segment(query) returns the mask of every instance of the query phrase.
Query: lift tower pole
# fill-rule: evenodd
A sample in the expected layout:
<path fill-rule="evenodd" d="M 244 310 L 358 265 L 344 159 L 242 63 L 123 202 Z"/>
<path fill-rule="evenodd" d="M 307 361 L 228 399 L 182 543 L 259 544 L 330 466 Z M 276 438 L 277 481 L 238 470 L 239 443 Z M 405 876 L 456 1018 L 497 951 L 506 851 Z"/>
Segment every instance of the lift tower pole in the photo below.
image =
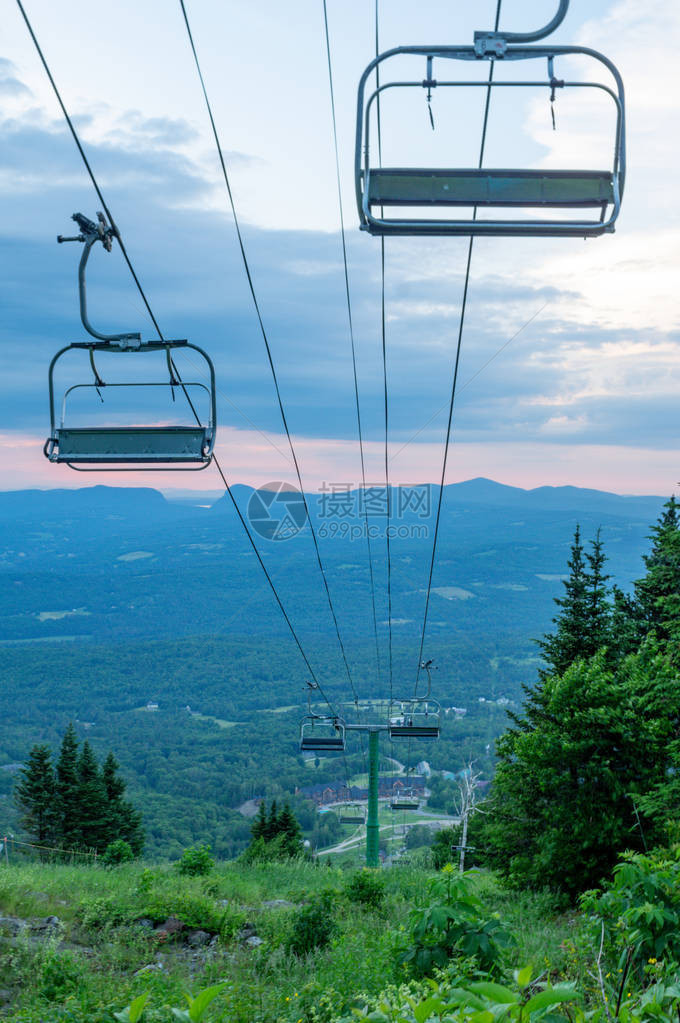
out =
<path fill-rule="evenodd" d="M 366 830 L 366 867 L 376 869 L 379 865 L 379 828 L 378 805 L 379 753 L 379 727 L 369 728 L 369 756 L 368 799 L 368 812 Z"/>

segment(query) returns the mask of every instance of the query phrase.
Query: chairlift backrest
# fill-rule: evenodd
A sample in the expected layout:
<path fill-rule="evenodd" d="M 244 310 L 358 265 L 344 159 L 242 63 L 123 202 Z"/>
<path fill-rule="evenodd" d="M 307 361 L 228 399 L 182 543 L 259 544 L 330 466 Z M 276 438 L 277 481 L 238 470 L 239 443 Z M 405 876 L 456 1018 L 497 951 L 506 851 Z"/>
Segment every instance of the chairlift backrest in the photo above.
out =
<path fill-rule="evenodd" d="M 184 341 L 142 343 L 136 348 L 116 348 L 104 343 L 76 343 L 60 350 L 51 362 L 48 375 L 51 431 L 45 446 L 45 453 L 49 460 L 83 470 L 121 468 L 205 468 L 211 461 L 215 442 L 216 406 L 214 367 L 207 353 L 197 346 Z M 141 361 L 141 355 L 155 352 L 165 356 L 178 348 L 192 350 L 200 356 L 207 370 L 209 384 L 196 381 L 159 380 L 147 381 L 115 381 L 101 379 L 97 370 L 94 380 L 85 381 L 81 378 L 66 389 L 58 411 L 55 389 L 55 369 L 66 353 L 88 350 L 91 360 L 95 352 L 131 353 Z M 174 416 L 181 415 L 185 422 L 181 424 L 140 424 L 138 413 L 131 414 L 132 422 L 121 424 L 106 423 L 106 397 L 112 392 L 128 395 L 147 394 L 151 389 L 167 393 L 168 403 L 177 396 L 183 398 L 173 406 Z M 69 415 L 70 404 L 79 392 L 96 392 L 103 402 L 92 421 L 84 425 L 74 425 Z M 207 399 L 207 416 L 199 422 L 195 422 L 183 392 L 195 396 L 197 388 Z M 192 397 L 193 410 L 198 410 L 198 402 Z"/>
<path fill-rule="evenodd" d="M 437 701 L 430 699 L 412 699 L 408 700 L 392 701 L 389 708 L 388 731 L 390 739 L 405 739 L 432 740 L 439 738 L 441 721 L 441 710 L 440 705 Z"/>
<path fill-rule="evenodd" d="M 343 752 L 345 748 L 345 726 L 343 721 L 336 717 L 331 717 L 312 714 L 308 714 L 302 720 L 300 726 L 300 738 L 299 747 L 302 752 L 308 751 L 329 753 L 338 752 Z"/>
<path fill-rule="evenodd" d="M 361 229 L 376 235 L 510 235 L 594 237 L 613 230 L 620 209 L 625 177 L 625 111 L 623 83 L 614 63 L 597 51 L 581 46 L 541 46 L 507 45 L 510 34 L 479 33 L 474 46 L 401 46 L 378 55 L 363 72 L 358 91 L 355 160 L 355 188 Z M 523 168 L 407 167 L 382 167 L 377 164 L 371 148 L 371 127 L 384 91 L 418 88 L 422 90 L 469 88 L 496 89 L 543 87 L 554 97 L 555 89 L 600 90 L 611 98 L 615 112 L 611 165 L 607 168 L 575 170 Z M 527 61 L 538 59 L 547 61 L 548 76 L 520 81 L 490 81 L 435 78 L 435 64 L 486 60 Z M 614 87 L 596 81 L 562 80 L 555 77 L 555 61 L 560 56 L 582 55 L 610 71 Z M 392 59 L 407 56 L 418 60 L 418 72 L 408 79 L 388 80 L 385 73 Z M 366 97 L 367 81 L 379 68 L 381 83 Z M 510 210 L 508 215 L 477 216 L 477 209 Z M 564 219 L 555 219 L 552 210 L 564 210 Z M 403 212 L 409 208 L 419 212 L 410 217 Z M 541 33 L 527 34 L 516 38 L 540 37 Z M 590 208 L 595 215 L 585 215 Z"/>

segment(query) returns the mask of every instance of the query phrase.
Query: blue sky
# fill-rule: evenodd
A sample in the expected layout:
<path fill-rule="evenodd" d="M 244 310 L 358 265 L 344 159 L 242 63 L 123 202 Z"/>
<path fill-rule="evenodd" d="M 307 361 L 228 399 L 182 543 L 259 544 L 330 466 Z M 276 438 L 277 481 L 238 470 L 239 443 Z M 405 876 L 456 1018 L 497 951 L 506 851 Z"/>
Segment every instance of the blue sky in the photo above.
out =
<path fill-rule="evenodd" d="M 680 140 L 677 94 L 671 79 L 680 38 L 680 10 L 664 1 L 573 2 L 555 40 L 595 46 L 618 63 L 627 86 L 630 173 L 616 235 L 594 240 L 487 239 L 476 242 L 449 479 L 485 475 L 521 486 L 568 483 L 632 493 L 669 493 L 680 471 L 677 419 L 680 342 L 677 297 L 680 233 L 677 195 Z M 205 346 L 214 357 L 219 379 L 220 457 L 232 481 L 258 483 L 291 475 L 275 397 L 177 4 L 124 0 L 114 5 L 26 0 L 29 13 L 163 330 Z M 349 338 L 345 308 L 321 0 L 279 4 L 188 0 L 187 6 L 227 158 L 246 243 L 306 484 L 359 482 Z M 46 370 L 54 350 L 83 336 L 77 313 L 76 247 L 54 244 L 76 209 L 93 216 L 98 206 L 14 3 L 3 0 L 3 38 L 0 53 L 0 464 L 2 487 L 83 485 L 88 479 L 45 463 L 39 450 L 47 431 Z M 394 481 L 438 480 L 467 241 L 387 239 L 388 348 Z M 360 389 L 370 480 L 381 478 L 382 431 L 378 241 L 357 231 L 352 175 L 356 83 L 373 49 L 373 4 L 364 0 L 328 0 Z M 488 164 L 589 166 L 606 160 L 610 134 L 605 116 L 557 97 L 558 132 L 552 133 L 546 97 L 491 107 Z M 479 141 L 479 109 L 469 103 L 451 111 L 435 96 L 436 133 L 431 133 L 421 96 L 405 108 L 385 109 L 385 143 L 394 159 L 415 160 L 427 146 L 440 164 L 450 146 L 468 164 Z M 470 42 L 473 29 L 490 26 L 495 4 L 412 3 L 382 0 L 381 47 L 403 43 Z M 152 330 L 118 252 L 91 256 L 91 310 L 94 321 L 111 328 Z M 549 19 L 555 3 L 504 0 L 501 24 L 519 30 Z M 155 485 L 218 487 L 208 473 L 152 479 Z"/>

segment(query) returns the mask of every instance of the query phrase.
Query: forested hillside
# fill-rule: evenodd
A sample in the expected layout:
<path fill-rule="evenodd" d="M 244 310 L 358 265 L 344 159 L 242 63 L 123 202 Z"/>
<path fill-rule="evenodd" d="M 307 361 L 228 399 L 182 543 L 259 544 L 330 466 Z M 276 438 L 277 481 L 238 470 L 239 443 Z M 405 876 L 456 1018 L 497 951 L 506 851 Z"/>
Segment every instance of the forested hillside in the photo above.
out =
<path fill-rule="evenodd" d="M 93 488 L 76 491 L 0 494 L 0 616 L 4 726 L 0 735 L 0 810 L 9 827 L 17 824 L 10 797 L 17 766 L 36 742 L 56 744 L 71 720 L 100 756 L 114 748 L 136 805 L 143 810 L 150 855 L 173 855 L 194 840 L 211 840 L 220 856 L 232 855 L 248 841 L 248 823 L 235 808 L 251 797 L 290 794 L 311 782 L 340 780 L 346 768 L 330 758 L 306 767 L 297 750 L 298 721 L 305 708 L 305 669 L 235 520 L 221 500 L 211 508 L 169 502 L 155 491 Z M 458 770 L 472 756 L 489 778 L 494 738 L 503 731 L 507 706 L 518 708 L 523 685 L 535 681 L 541 654 L 533 640 L 548 631 L 577 520 L 587 541 L 600 527 L 611 576 L 625 591 L 640 574 L 648 531 L 663 503 L 661 498 L 629 498 L 565 488 L 525 492 L 483 480 L 447 487 L 426 653 L 436 660 L 435 694 L 445 707 L 465 708 L 465 715 L 445 715 L 440 743 L 412 745 L 412 764 L 425 757 L 435 769 Z M 306 530 L 286 543 L 259 542 L 329 696 L 342 703 L 350 696 Z M 337 536 L 320 540 L 360 699 L 386 697 L 389 692 L 383 666 L 377 681 L 367 569 L 362 542 Z M 412 692 L 415 644 L 422 617 L 429 539 L 416 533 L 392 541 L 395 687 Z M 428 528 L 433 508 L 425 503 L 426 515 L 406 508 L 399 524 Z M 359 742 L 354 740 L 349 749 L 348 771 L 363 771 Z M 374 558 L 379 593 L 384 553 L 376 542 Z M 386 608 L 378 607 L 379 629 L 386 635 Z M 320 497 L 317 526 L 329 523 Z M 250 491 L 237 487 L 239 503 L 246 504 Z"/>

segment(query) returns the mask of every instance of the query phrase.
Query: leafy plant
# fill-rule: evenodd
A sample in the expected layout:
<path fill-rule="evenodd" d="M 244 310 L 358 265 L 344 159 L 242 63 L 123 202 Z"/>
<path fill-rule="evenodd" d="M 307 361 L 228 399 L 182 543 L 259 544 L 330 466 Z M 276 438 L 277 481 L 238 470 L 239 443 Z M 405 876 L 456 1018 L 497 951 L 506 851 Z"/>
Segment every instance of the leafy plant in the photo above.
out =
<path fill-rule="evenodd" d="M 322 948 L 328 944 L 336 931 L 336 924 L 333 911 L 337 893 L 331 890 L 327 890 L 312 898 L 307 905 L 300 910 L 295 918 L 290 936 L 288 940 L 288 950 L 298 956 L 303 956 L 317 948 Z"/>
<path fill-rule="evenodd" d="M 176 862 L 175 867 L 180 875 L 189 876 L 203 876 L 209 874 L 214 867 L 214 860 L 211 854 L 209 845 L 201 845 L 187 848 L 183 852 L 181 858 Z"/>
<path fill-rule="evenodd" d="M 385 882 L 378 873 L 367 868 L 364 868 L 352 875 L 345 887 L 345 893 L 350 901 L 375 908 L 381 905 L 385 896 Z"/>
<path fill-rule="evenodd" d="M 358 1019 L 365 1019 L 381 1023 L 425 1023 L 429 1020 L 447 1021 L 447 1023 L 493 1023 L 498 1020 L 531 1023 L 540 1020 L 546 1023 L 565 1019 L 562 1015 L 556 1016 L 552 1010 L 577 999 L 577 994 L 571 985 L 549 986 L 531 982 L 531 969 L 527 967 L 514 972 L 515 988 L 486 980 L 459 985 L 456 980 L 445 978 L 439 983 L 433 980 L 427 980 L 428 990 L 414 994 L 405 986 L 385 992 L 378 1000 L 376 1007 L 366 1006 L 362 1011 L 354 1010 L 353 1023 Z M 581 1023 L 585 1018 L 582 1014 L 576 1017 Z M 347 1017 L 339 1023 L 351 1023 Z"/>
<path fill-rule="evenodd" d="M 411 945 L 402 953 L 401 961 L 415 976 L 430 976 L 436 968 L 445 968 L 453 957 L 466 957 L 474 960 L 481 969 L 493 975 L 498 973 L 503 949 L 509 945 L 510 940 L 496 914 L 488 915 L 480 899 L 473 893 L 474 877 L 473 872 L 455 873 L 450 863 L 438 877 L 428 883 L 430 901 L 423 907 L 414 908 L 410 913 Z"/>
<path fill-rule="evenodd" d="M 134 860 L 134 853 L 129 843 L 122 839 L 118 839 L 107 846 L 102 858 L 102 862 L 105 866 L 112 867 Z"/>
<path fill-rule="evenodd" d="M 181 1010 L 174 1007 L 172 1011 L 175 1018 L 190 1023 L 198 1023 L 202 1019 L 211 1003 L 220 993 L 225 987 L 226 983 L 220 983 L 200 991 L 195 997 L 185 993 L 185 997 L 188 1007 L 186 1010 Z"/>
<path fill-rule="evenodd" d="M 599 940 L 603 926 L 610 954 L 619 957 L 617 968 L 623 969 L 626 962 L 641 971 L 647 962 L 655 963 L 662 959 L 674 964 L 680 961 L 680 846 L 671 853 L 646 855 L 640 854 L 627 854 L 614 870 L 613 879 L 600 892 L 594 891 L 585 893 L 581 900 L 581 908 L 589 914 L 594 939 Z"/>
<path fill-rule="evenodd" d="M 114 1012 L 114 1017 L 122 1023 L 138 1023 L 143 1013 L 150 996 L 150 992 L 145 992 L 133 1000 L 132 1003 L 119 1012 Z"/>

